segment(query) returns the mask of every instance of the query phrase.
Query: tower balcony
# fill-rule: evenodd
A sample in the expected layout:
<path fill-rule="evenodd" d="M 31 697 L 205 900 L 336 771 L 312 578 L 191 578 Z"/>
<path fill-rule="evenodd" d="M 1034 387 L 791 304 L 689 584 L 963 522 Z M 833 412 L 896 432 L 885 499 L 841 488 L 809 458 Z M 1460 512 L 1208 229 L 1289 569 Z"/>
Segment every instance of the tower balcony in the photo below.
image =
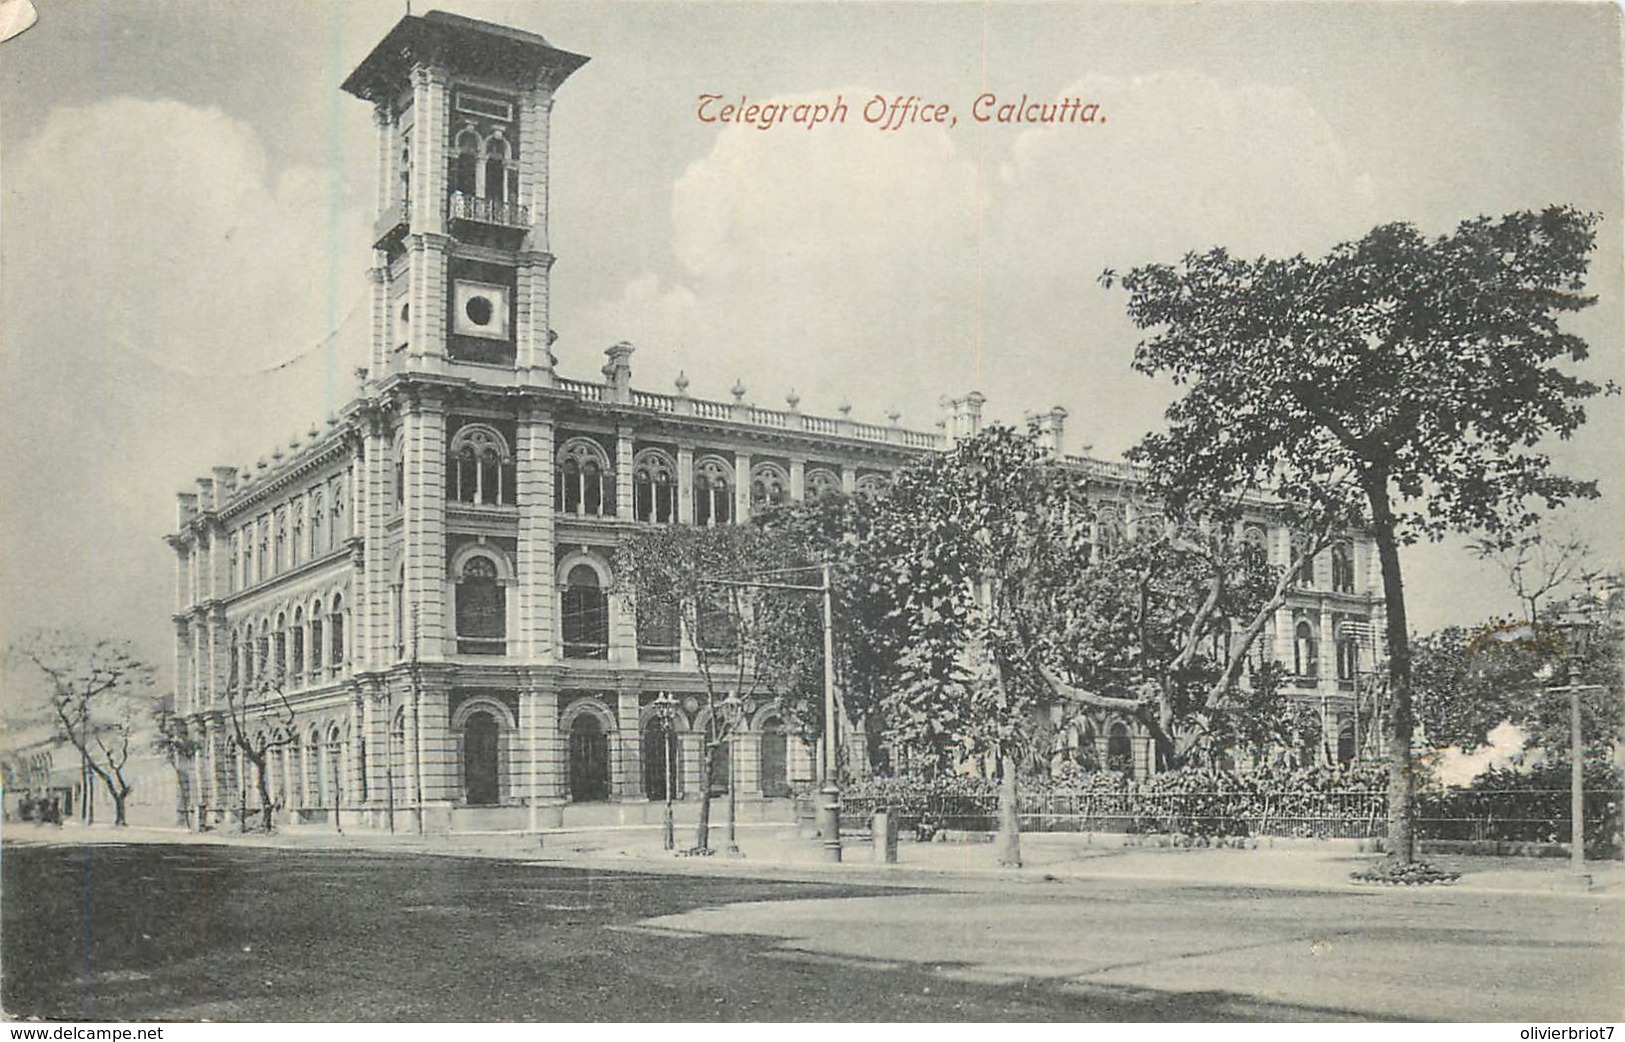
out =
<path fill-rule="evenodd" d="M 374 249 L 389 249 L 404 237 L 409 227 L 409 202 L 396 202 L 391 204 L 378 216 L 374 226 Z"/>
<path fill-rule="evenodd" d="M 449 197 L 448 214 L 451 220 L 513 230 L 527 230 L 530 225 L 529 207 L 516 203 L 482 197 L 454 190 Z"/>

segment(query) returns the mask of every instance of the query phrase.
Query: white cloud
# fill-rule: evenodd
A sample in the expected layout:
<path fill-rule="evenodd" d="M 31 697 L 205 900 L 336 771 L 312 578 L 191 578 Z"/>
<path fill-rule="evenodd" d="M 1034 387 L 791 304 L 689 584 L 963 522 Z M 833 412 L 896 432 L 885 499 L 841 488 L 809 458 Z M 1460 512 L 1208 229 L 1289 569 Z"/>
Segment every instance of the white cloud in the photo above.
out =
<path fill-rule="evenodd" d="M 137 638 L 145 649 L 164 648 L 172 556 L 159 540 L 174 515 L 162 505 L 213 464 L 241 464 L 269 452 L 349 395 L 352 365 L 364 360 L 366 235 L 365 208 L 371 189 L 317 169 L 274 170 L 254 130 L 214 109 L 121 97 L 86 107 L 58 108 L 6 158 L 3 312 L 7 326 L 0 376 L 8 390 L 0 481 L 6 497 L 0 546 L 0 642 L 24 626 L 71 622 L 90 630 Z M 346 317 L 338 338 L 324 343 L 330 328 Z"/>

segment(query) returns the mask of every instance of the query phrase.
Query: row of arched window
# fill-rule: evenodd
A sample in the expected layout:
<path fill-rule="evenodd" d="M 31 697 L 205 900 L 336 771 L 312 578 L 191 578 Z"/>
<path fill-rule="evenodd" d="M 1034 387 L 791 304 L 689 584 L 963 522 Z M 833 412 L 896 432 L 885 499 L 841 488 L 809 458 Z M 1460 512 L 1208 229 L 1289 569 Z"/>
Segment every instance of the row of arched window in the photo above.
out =
<path fill-rule="evenodd" d="M 349 535 L 342 476 L 334 476 L 324 485 L 315 486 L 234 529 L 229 536 L 228 574 L 232 591 L 245 589 L 338 548 Z"/>
<path fill-rule="evenodd" d="M 1319 637 L 1314 624 L 1307 620 L 1299 620 L 1294 627 L 1293 660 L 1294 674 L 1301 679 L 1317 679 L 1320 673 L 1319 652 Z M 1361 669 L 1360 643 L 1358 637 L 1345 631 L 1336 635 L 1334 646 L 1336 659 L 1336 678 L 1340 681 L 1353 681 Z"/>
<path fill-rule="evenodd" d="M 345 630 L 346 608 L 342 594 L 334 594 L 326 604 L 321 599 L 275 614 L 233 629 L 230 634 L 227 684 L 239 691 L 251 693 L 263 687 L 296 690 L 339 674 L 347 657 Z"/>
<path fill-rule="evenodd" d="M 504 434 L 489 424 L 473 423 L 460 426 L 448 446 L 445 483 L 447 500 L 478 505 L 511 506 L 516 503 L 516 458 Z M 604 447 L 590 437 L 574 437 L 559 447 L 555 466 L 554 508 L 561 513 L 593 517 L 619 516 L 614 467 Z M 667 451 L 647 447 L 634 455 L 631 513 L 634 520 L 650 523 L 674 523 L 678 514 L 679 480 L 677 462 Z M 736 476 L 733 464 L 718 454 L 697 456 L 693 464 L 694 522 L 701 525 L 728 524 L 734 519 Z M 757 462 L 750 470 L 751 505 L 756 508 L 784 504 L 791 500 L 791 482 L 787 470 L 777 462 Z M 843 487 L 837 470 L 815 464 L 806 469 L 804 483 L 807 498 L 814 499 Z M 884 494 L 890 484 L 887 476 L 874 472 L 857 478 L 855 492 L 872 497 Z M 403 441 L 396 439 L 396 505 L 404 499 Z"/>
<path fill-rule="evenodd" d="M 518 146 L 509 140 L 500 128 L 483 135 L 472 125 L 465 125 L 455 137 L 450 181 L 453 191 L 499 202 L 512 202 L 518 197 Z"/>

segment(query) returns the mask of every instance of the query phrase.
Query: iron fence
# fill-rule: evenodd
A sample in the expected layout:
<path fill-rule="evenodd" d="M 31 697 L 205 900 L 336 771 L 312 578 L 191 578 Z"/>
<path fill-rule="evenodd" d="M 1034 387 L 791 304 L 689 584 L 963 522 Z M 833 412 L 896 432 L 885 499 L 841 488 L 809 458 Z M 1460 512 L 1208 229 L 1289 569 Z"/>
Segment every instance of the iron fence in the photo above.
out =
<path fill-rule="evenodd" d="M 1377 838 L 1387 833 L 1387 793 L 1382 790 L 1271 793 L 1254 791 L 1194 790 L 1179 792 L 1128 791 L 1023 793 L 1018 799 L 1021 829 L 1033 832 L 1106 832 L 1228 837 Z M 1419 794 L 1415 822 L 1419 839 L 1565 843 L 1570 835 L 1569 793 L 1567 789 L 1468 791 Z M 888 807 L 905 830 L 990 832 L 998 829 L 999 801 L 996 793 L 946 794 L 899 793 L 887 796 L 849 794 L 842 797 L 842 829 L 866 829 L 876 809 Z M 1621 789 L 1593 789 L 1586 792 L 1587 846 L 1590 857 L 1621 857 Z"/>

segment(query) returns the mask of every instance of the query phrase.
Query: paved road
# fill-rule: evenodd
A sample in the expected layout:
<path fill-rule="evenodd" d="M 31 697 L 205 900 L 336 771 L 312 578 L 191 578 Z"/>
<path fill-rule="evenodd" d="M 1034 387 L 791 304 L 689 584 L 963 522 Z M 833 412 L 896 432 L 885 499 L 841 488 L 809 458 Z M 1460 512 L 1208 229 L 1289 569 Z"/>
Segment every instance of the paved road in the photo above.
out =
<path fill-rule="evenodd" d="M 503 860 L 389 853 L 168 845 L 8 845 L 1 860 L 4 900 L 0 912 L 0 999 L 9 1015 L 81 1019 L 348 1020 L 1317 1020 L 1401 1016 L 1425 1019 L 1618 1019 L 1623 1008 L 1618 901 L 1449 892 L 1353 891 L 1341 894 L 1110 880 L 977 885 L 976 892 L 601 871 Z"/>

